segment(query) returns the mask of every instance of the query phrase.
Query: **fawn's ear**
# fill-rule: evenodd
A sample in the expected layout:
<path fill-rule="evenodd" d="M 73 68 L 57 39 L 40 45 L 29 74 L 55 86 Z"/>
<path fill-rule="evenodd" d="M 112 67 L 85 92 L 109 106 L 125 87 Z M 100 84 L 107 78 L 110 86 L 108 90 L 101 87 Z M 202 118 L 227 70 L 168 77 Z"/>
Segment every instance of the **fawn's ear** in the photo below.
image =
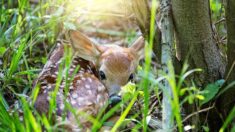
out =
<path fill-rule="evenodd" d="M 131 45 L 130 49 L 135 53 L 137 53 L 139 60 L 144 58 L 144 52 L 145 42 L 143 37 L 141 36 Z"/>
<path fill-rule="evenodd" d="M 96 62 L 100 55 L 101 55 L 101 51 L 99 50 L 98 45 L 96 45 L 89 40 L 86 36 L 79 32 L 74 30 L 70 30 L 69 33 L 70 38 L 71 40 L 72 46 L 77 55 L 82 58 L 89 61 Z"/>

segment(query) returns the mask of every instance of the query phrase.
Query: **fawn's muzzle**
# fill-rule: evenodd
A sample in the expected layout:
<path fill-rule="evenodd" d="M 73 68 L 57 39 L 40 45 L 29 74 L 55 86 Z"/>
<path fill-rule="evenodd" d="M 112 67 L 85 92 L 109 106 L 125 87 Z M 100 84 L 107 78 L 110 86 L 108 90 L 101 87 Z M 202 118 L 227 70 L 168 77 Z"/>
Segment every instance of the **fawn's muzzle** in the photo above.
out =
<path fill-rule="evenodd" d="M 114 106 L 120 102 L 121 102 L 122 98 L 121 100 L 121 96 L 115 94 L 111 94 L 113 95 L 109 96 L 109 102 L 111 106 Z"/>

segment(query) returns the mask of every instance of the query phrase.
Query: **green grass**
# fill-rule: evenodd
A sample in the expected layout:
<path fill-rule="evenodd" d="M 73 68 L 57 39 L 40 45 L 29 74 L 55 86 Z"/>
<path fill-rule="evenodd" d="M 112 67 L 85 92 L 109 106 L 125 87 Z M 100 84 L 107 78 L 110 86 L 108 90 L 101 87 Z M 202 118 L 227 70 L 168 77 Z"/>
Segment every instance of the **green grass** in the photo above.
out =
<path fill-rule="evenodd" d="M 69 68 L 71 65 L 72 54 L 71 49 L 66 48 L 62 64 L 60 66 L 55 89 L 50 95 L 51 96 L 49 113 L 47 116 L 38 114 L 35 109 L 34 106 L 39 90 L 38 86 L 33 87 L 33 80 L 35 80 L 46 61 L 53 46 L 56 42 L 58 36 L 68 29 L 77 29 L 86 27 L 88 31 L 93 30 L 113 36 L 126 36 L 126 41 L 130 42 L 136 38 L 136 33 L 131 30 L 128 32 L 124 32 L 101 29 L 93 29 L 85 24 L 77 25 L 73 24 L 75 17 L 82 14 L 73 15 L 73 11 L 77 4 L 72 5 L 68 8 L 61 6 L 71 4 L 71 1 L 54 1 L 50 0 L 46 3 L 40 3 L 36 5 L 31 5 L 28 0 L 18 0 L 18 2 L 11 0 L 5 2 L 1 1 L 0 16 L 0 85 L 0 131 L 40 132 L 44 129 L 47 131 L 56 131 L 63 130 L 62 125 L 66 124 L 65 119 L 65 112 L 62 118 L 62 122 L 57 122 L 53 120 L 53 116 L 56 110 L 56 96 L 62 79 L 62 75 L 65 74 L 65 96 L 67 95 L 70 82 L 74 77 L 77 70 L 79 70 L 79 65 L 69 81 Z M 182 120 L 185 118 L 182 114 L 182 104 L 192 104 L 196 102 L 201 102 L 203 93 L 199 87 L 195 86 L 193 81 L 186 78 L 193 73 L 201 71 L 200 69 L 189 70 L 186 61 L 179 76 L 176 75 L 172 64 L 168 64 L 169 73 L 165 73 L 151 66 L 151 56 L 153 44 L 153 40 L 155 33 L 154 17 L 155 19 L 157 1 L 153 0 L 152 3 L 150 26 L 150 33 L 149 40 L 146 41 L 145 56 L 145 60 L 143 65 L 138 71 L 138 76 L 142 78 L 138 84 L 129 84 L 125 88 L 126 92 L 123 95 L 123 101 L 108 111 L 103 108 L 99 114 L 95 117 L 90 116 L 85 113 L 79 113 L 79 116 L 83 116 L 89 119 L 93 124 L 91 131 L 98 131 L 103 125 L 110 126 L 112 131 L 116 131 L 120 130 L 125 131 L 128 124 L 134 124 L 130 129 L 133 131 L 151 131 L 156 130 L 151 127 L 149 118 L 153 120 L 157 117 L 161 121 L 161 115 L 157 115 L 156 110 L 161 111 L 161 94 L 164 89 L 161 84 L 161 80 L 167 80 L 169 83 L 173 92 L 173 98 L 170 103 L 173 109 L 173 114 L 172 121 L 175 121 L 174 128 L 182 132 L 184 125 Z M 233 109 L 221 128 L 221 132 L 225 130 L 231 122 L 234 117 L 234 109 Z M 70 111 L 76 118 L 78 114 L 76 111 L 64 98 L 65 105 L 65 109 Z M 117 122 L 109 122 L 109 118 L 118 113 L 121 115 Z M 17 112 L 20 108 L 24 112 L 22 121 Z M 151 97 L 156 97 L 159 103 L 150 108 L 154 101 Z M 225 86 L 225 90 L 229 89 L 234 83 Z M 216 98 L 224 92 L 224 90 L 214 96 Z M 79 119 L 77 118 L 77 124 L 80 125 Z M 54 10 L 48 14 L 49 9 Z M 197 107 L 200 108 L 199 103 Z M 13 104 L 17 101 L 16 105 Z"/>
<path fill-rule="evenodd" d="M 220 130 L 220 132 L 224 132 L 226 129 L 228 127 L 229 123 L 231 123 L 232 121 L 235 118 L 235 107 L 233 107 L 233 108 L 227 117 L 223 125 L 222 126 Z M 233 126 L 233 127 L 235 127 Z M 233 129 L 234 129 L 234 128 Z"/>

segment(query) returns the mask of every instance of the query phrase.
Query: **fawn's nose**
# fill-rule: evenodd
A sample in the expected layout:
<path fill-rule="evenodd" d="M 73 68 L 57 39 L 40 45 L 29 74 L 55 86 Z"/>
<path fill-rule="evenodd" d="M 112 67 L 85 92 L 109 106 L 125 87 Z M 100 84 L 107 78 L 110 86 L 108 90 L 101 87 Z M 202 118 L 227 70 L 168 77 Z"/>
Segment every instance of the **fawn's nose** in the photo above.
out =
<path fill-rule="evenodd" d="M 110 96 L 109 97 L 110 102 L 109 102 L 111 106 L 114 106 L 120 102 L 121 102 L 122 98 L 121 100 L 121 96 L 114 94 Z"/>

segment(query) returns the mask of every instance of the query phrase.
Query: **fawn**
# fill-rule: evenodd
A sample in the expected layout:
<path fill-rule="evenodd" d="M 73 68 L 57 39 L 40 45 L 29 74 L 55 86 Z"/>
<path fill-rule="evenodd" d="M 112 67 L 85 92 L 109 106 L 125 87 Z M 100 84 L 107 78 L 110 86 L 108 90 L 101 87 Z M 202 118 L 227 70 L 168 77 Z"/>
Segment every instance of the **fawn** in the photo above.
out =
<path fill-rule="evenodd" d="M 110 45 L 98 45 L 91 42 L 86 36 L 81 33 L 77 31 L 73 31 L 69 31 L 69 35 L 71 40 L 71 47 L 73 50 L 73 58 L 72 65 L 69 70 L 69 74 L 73 74 L 75 67 L 79 65 L 80 67 L 69 86 L 69 90 L 68 94 L 65 98 L 63 92 L 64 94 L 65 80 L 62 81 L 56 98 L 56 102 L 57 106 L 56 115 L 60 117 L 62 112 L 65 107 L 63 100 L 64 97 L 68 103 L 79 112 L 82 111 L 94 117 L 109 99 L 115 103 L 119 102 L 121 98 L 118 94 L 122 86 L 126 85 L 129 81 L 133 80 L 135 71 L 138 65 L 139 61 L 144 55 L 144 41 L 143 37 L 138 38 L 131 47 L 127 48 L 109 44 Z M 35 103 L 35 107 L 39 113 L 47 113 L 49 105 L 49 92 L 55 88 L 56 79 L 58 74 L 58 68 L 64 53 L 64 44 L 59 43 L 55 49 L 52 53 L 48 61 L 44 67 L 38 78 L 36 82 L 40 87 L 40 91 Z M 79 117 L 81 125 L 85 128 L 89 128 L 91 124 L 85 119 Z M 75 120 L 71 113 L 68 112 L 67 119 L 72 125 Z"/>

